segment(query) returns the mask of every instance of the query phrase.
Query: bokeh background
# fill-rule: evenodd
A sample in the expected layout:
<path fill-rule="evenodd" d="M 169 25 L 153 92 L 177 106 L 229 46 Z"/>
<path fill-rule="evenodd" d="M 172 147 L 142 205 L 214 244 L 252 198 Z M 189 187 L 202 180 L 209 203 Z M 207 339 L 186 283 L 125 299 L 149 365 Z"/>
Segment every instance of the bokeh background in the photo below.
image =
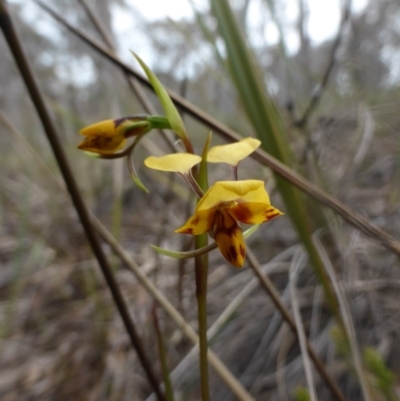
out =
<path fill-rule="evenodd" d="M 69 198 L 39 120 L 2 34 L 0 40 L 0 223 L 0 398 L 5 401 L 34 400 L 151 400 L 151 389 L 128 339 Z M 323 1 L 309 0 L 237 0 L 229 2 L 262 78 L 263 91 L 273 99 L 278 108 L 292 168 L 376 226 L 400 239 L 400 98 L 400 3 L 396 0 Z M 143 158 L 171 151 L 157 131 L 146 136 L 135 153 L 134 165 L 150 193 L 146 194 L 133 184 L 124 160 L 94 160 L 76 149 L 80 128 L 100 120 L 146 112 L 119 68 L 79 39 L 33 1 L 9 1 L 9 8 L 53 117 L 85 202 L 125 249 L 139 267 L 195 329 L 197 325 L 193 263 L 157 255 L 149 244 L 182 251 L 193 246 L 190 238 L 172 233 L 193 211 L 193 197 L 178 176 L 146 170 Z M 306 334 L 347 400 L 397 400 L 400 395 L 400 264 L 397 256 L 329 210 L 302 196 L 314 234 L 347 308 L 340 310 L 352 323 L 353 343 L 343 339 L 297 233 L 287 215 L 263 225 L 247 242 L 288 308 L 298 307 Z M 230 52 L 208 1 L 58 0 L 44 2 L 57 14 L 95 40 L 105 43 L 92 18 L 97 18 L 119 57 L 135 69 L 139 69 L 129 50 L 137 52 L 167 86 L 242 136 L 257 136 L 227 62 Z M 250 268 L 234 269 L 215 251 L 210 253 L 208 312 L 210 326 L 217 322 L 210 345 L 255 400 L 303 400 L 300 388 L 308 389 L 304 372 L 304 357 L 293 335 Z M 177 400 L 200 400 L 197 356 L 184 359 L 194 345 L 160 306 L 158 315 Z M 104 246 L 154 368 L 161 380 L 161 370 L 152 315 L 155 300 L 104 242 Z M 248 158 L 240 167 L 240 178 L 264 179 L 274 205 L 287 212 L 272 170 Z M 201 150 L 209 128 L 183 112 L 183 118 L 197 151 Z M 235 400 L 227 385 L 211 370 L 212 400 Z M 312 367 L 318 400 L 335 399 Z M 228 166 L 211 166 L 210 181 L 230 178 Z M 147 100 L 162 114 L 159 102 L 150 90 L 142 88 Z M 363 392 L 355 355 L 359 357 L 368 396 Z M 224 319 L 218 319 L 226 307 L 231 309 Z M 212 144 L 224 143 L 216 133 Z"/>

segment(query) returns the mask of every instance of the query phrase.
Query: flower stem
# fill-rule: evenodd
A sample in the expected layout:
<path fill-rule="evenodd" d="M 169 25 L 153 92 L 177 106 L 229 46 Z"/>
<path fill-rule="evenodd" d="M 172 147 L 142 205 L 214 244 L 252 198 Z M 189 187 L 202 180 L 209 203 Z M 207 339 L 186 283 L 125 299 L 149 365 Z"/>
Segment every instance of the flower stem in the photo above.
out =
<path fill-rule="evenodd" d="M 207 355 L 208 351 L 207 336 L 207 310 L 206 306 L 207 302 L 207 290 L 208 268 L 208 253 L 206 253 L 195 257 L 196 293 L 198 311 L 199 335 L 200 363 L 200 376 L 202 401 L 210 401 L 208 378 L 208 360 Z M 195 241 L 195 245 L 196 249 L 206 246 L 208 242 L 207 234 L 197 235 Z"/>
<path fill-rule="evenodd" d="M 186 181 L 200 199 L 204 194 L 204 192 L 200 186 L 197 182 L 193 177 L 190 171 L 188 174 L 180 174 Z"/>
<path fill-rule="evenodd" d="M 233 180 L 237 181 L 238 179 L 238 165 L 230 165 L 231 170 L 232 174 Z"/>

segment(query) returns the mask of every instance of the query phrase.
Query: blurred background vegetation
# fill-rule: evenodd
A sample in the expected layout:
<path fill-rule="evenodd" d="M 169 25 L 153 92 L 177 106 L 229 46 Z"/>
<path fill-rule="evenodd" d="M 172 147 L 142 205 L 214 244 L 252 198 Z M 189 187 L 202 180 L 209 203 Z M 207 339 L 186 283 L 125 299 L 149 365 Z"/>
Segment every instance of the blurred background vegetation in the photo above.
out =
<path fill-rule="evenodd" d="M 122 325 L 67 194 L 62 189 L 58 168 L 3 35 L 0 40 L 0 147 L 1 151 L 0 232 L 0 399 L 5 400 L 148 400 L 151 390 Z M 287 164 L 371 223 L 400 239 L 400 113 L 400 3 L 396 0 L 353 2 L 327 1 L 323 10 L 314 0 L 237 0 L 229 2 L 242 35 L 246 40 L 262 91 L 272 97 L 279 112 Z M 79 129 L 95 121 L 146 112 L 121 71 L 30 1 L 14 1 L 8 4 L 53 116 L 87 206 L 115 236 L 140 267 L 195 329 L 197 323 L 192 261 L 178 261 L 156 255 L 149 244 L 182 251 L 191 248 L 190 238 L 171 234 L 191 212 L 190 195 L 177 177 L 147 171 L 141 162 L 148 155 L 170 152 L 160 134 L 153 132 L 145 138 L 133 161 L 150 194 L 146 194 L 133 185 L 123 160 L 94 160 L 76 149 Z M 400 395 L 400 269 L 398 257 L 307 197 L 301 196 L 325 266 L 332 268 L 346 305 L 345 314 L 354 328 L 354 342 L 345 340 L 325 300 L 323 291 L 288 215 L 264 225 L 247 242 L 278 291 L 285 306 L 300 309 L 303 329 L 347 400 L 366 400 L 352 355 L 359 352 L 369 400 L 396 400 Z M 243 136 L 258 136 L 234 73 L 231 55 L 218 13 L 208 2 L 187 1 L 185 11 L 171 10 L 171 18 L 158 11 L 159 2 L 147 0 L 154 8 L 154 17 L 142 12 L 140 0 L 59 0 L 46 2 L 52 9 L 92 38 L 104 43 L 84 4 L 98 17 L 118 53 L 128 64 L 137 67 L 127 50 L 132 49 L 148 63 L 162 83 Z M 212 338 L 211 347 L 256 400 L 280 400 L 305 399 L 304 355 L 284 321 L 250 269 L 234 270 L 215 250 L 210 254 L 209 321 L 211 326 L 228 306 L 236 305 Z M 193 346 L 161 307 L 158 313 L 171 371 L 177 400 L 199 400 L 197 359 L 193 358 L 180 363 Z M 104 244 L 156 372 L 161 376 L 154 324 L 151 315 L 154 299 Z M 271 170 L 250 159 L 242 164 L 239 177 L 265 179 L 273 204 L 288 214 L 285 198 Z M 210 129 L 183 112 L 188 131 L 199 153 Z M 212 400 L 229 400 L 235 397 L 217 375 L 211 374 Z M 314 369 L 315 388 L 319 400 L 335 399 Z M 310 33 L 310 21 L 320 18 L 320 33 L 335 18 L 334 30 L 321 40 L 317 29 Z M 228 179 L 228 168 L 211 169 L 211 180 Z M 155 95 L 144 89 L 153 106 L 162 114 Z M 223 143 L 215 134 L 214 143 Z"/>

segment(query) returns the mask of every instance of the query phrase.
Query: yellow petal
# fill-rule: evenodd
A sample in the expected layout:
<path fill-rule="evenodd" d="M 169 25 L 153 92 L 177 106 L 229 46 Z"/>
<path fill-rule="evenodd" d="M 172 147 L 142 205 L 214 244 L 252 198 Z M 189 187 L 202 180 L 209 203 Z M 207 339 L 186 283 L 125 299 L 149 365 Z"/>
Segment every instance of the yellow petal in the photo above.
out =
<path fill-rule="evenodd" d="M 115 121 L 110 119 L 111 120 L 104 120 L 88 126 L 84 128 L 80 131 L 80 134 L 87 137 L 99 137 L 112 138 L 118 134 L 118 125 L 116 125 Z"/>
<path fill-rule="evenodd" d="M 234 201 L 240 203 L 252 202 L 261 203 L 269 206 L 270 202 L 269 197 L 264 188 L 264 182 L 259 180 L 241 180 L 237 181 L 220 181 L 215 183 L 205 194 L 199 202 L 196 209 L 197 211 L 210 209 L 226 202 L 230 202 Z"/>
<path fill-rule="evenodd" d="M 122 135 L 112 137 L 100 136 L 87 136 L 78 146 L 79 149 L 86 151 L 93 152 L 97 153 L 101 155 L 111 154 L 119 150 L 124 147 L 126 141 Z"/>
<path fill-rule="evenodd" d="M 199 212 L 196 211 L 194 215 L 181 227 L 174 231 L 177 233 L 180 233 L 196 235 L 202 234 L 207 232 L 211 230 L 214 225 L 215 209 L 209 209 L 207 210 L 203 210 Z"/>
<path fill-rule="evenodd" d="M 222 209 L 216 213 L 215 220 L 215 231 L 214 238 L 221 253 L 229 263 L 236 267 L 242 267 L 245 259 L 245 245 L 242 232 L 236 221 L 232 218 L 226 210 Z"/>
<path fill-rule="evenodd" d="M 160 157 L 151 156 L 147 158 L 144 162 L 146 166 L 152 169 L 163 171 L 178 172 L 183 174 L 187 174 L 193 166 L 199 163 L 202 159 L 200 156 L 188 153 L 177 153 L 175 154 L 170 154 Z"/>
<path fill-rule="evenodd" d="M 249 202 L 247 203 L 237 203 L 233 206 L 228 209 L 228 213 L 237 220 L 243 223 L 248 224 L 260 224 L 268 221 L 274 218 L 283 214 L 277 209 L 271 206 L 264 203 Z"/>
<path fill-rule="evenodd" d="M 210 149 L 207 156 L 207 161 L 213 163 L 227 163 L 236 166 L 240 161 L 248 156 L 256 150 L 260 146 L 261 142 L 254 138 L 248 137 L 232 144 L 216 146 Z"/>

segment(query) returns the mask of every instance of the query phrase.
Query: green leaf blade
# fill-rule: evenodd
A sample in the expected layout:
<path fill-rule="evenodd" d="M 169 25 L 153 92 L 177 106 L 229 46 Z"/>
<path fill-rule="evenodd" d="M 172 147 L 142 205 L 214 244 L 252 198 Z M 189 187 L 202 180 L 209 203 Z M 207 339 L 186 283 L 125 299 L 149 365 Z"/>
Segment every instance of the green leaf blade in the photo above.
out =
<path fill-rule="evenodd" d="M 156 76 L 140 57 L 133 52 L 132 53 L 133 55 L 139 63 L 146 74 L 146 75 L 153 87 L 159 99 L 173 131 L 181 138 L 187 138 L 186 130 L 181 117 L 179 113 L 166 90 Z"/>

